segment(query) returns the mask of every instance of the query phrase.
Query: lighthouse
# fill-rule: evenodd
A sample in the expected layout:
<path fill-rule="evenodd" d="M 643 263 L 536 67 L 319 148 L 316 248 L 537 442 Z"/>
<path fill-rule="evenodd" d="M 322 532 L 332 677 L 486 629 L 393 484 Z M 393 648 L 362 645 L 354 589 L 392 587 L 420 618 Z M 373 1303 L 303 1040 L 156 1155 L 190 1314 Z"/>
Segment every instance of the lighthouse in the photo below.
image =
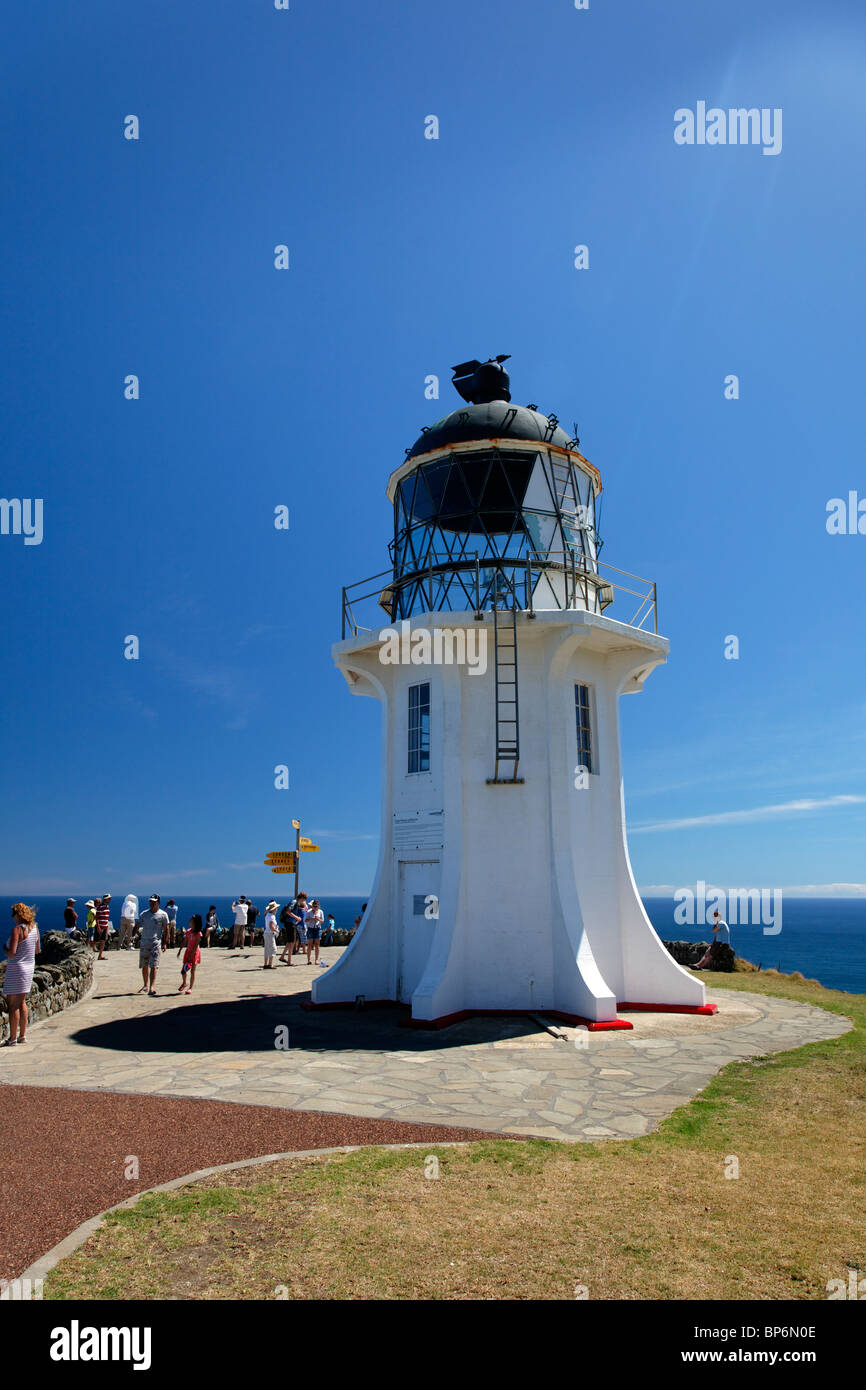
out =
<path fill-rule="evenodd" d="M 640 692 L 651 671 L 666 660 L 668 641 L 658 634 L 655 585 L 604 563 L 596 522 L 601 476 L 554 416 L 512 403 L 505 356 L 455 366 L 454 385 L 464 404 L 424 431 L 387 481 L 394 524 L 388 569 L 343 590 L 343 633 L 332 654 L 352 693 L 380 702 L 382 735 L 381 834 L 376 878 L 359 930 L 338 962 L 312 984 L 313 1008 L 390 1001 L 409 1007 L 408 1023 L 439 1028 L 470 1014 L 535 1012 L 595 1028 L 631 1027 L 617 1010 L 649 1008 L 708 1013 L 703 986 L 670 957 L 647 917 L 632 875 L 625 830 L 618 710 L 620 695 Z"/>

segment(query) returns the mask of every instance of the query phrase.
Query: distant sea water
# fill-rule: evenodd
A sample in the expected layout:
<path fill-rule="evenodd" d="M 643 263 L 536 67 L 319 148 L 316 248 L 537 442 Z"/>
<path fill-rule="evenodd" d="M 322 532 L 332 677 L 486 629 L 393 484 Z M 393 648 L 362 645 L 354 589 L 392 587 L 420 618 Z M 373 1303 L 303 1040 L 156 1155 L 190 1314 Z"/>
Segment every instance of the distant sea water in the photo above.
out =
<path fill-rule="evenodd" d="M 63 916 L 67 896 L 18 894 L 17 898 L 8 897 L 0 898 L 0 925 L 11 922 L 10 909 L 13 902 L 24 901 L 38 908 L 37 920 L 41 930 L 62 929 L 64 924 Z M 192 914 L 199 913 L 204 917 L 211 903 L 216 906 L 220 925 L 229 927 L 233 924 L 232 897 L 199 895 L 195 897 L 174 897 L 178 908 L 177 922 L 185 926 Z M 334 896 L 330 898 L 320 897 L 319 901 L 326 920 L 329 912 L 333 913 L 337 928 L 351 928 L 366 899 L 352 896 Z M 126 893 L 107 886 L 103 891 L 112 893 L 111 922 L 119 930 L 121 909 Z M 90 894 L 76 894 L 76 909 L 79 914 L 78 928 L 86 925 L 87 911 L 85 904 Z M 251 897 L 252 902 L 258 907 L 262 916 L 257 925 L 262 925 L 264 911 L 270 899 L 266 894 Z M 146 890 L 144 895 L 139 895 L 139 910 L 146 908 L 149 894 Z M 291 892 L 274 898 L 281 906 L 291 899 Z M 163 896 L 161 906 L 165 907 L 167 897 Z"/>
<path fill-rule="evenodd" d="M 866 993 L 866 899 L 783 898 L 782 929 L 778 935 L 766 936 L 760 926 L 731 926 L 732 943 L 736 954 L 766 968 L 777 968 L 786 973 L 798 971 L 808 978 L 818 979 L 826 987 L 856 993 Z M 699 941 L 712 938 L 709 926 L 681 926 L 674 920 L 675 903 L 671 898 L 646 898 L 643 905 L 661 939 Z M 215 902 L 221 925 L 232 925 L 231 897 L 200 895 L 177 898 L 179 922 L 185 924 L 192 913 L 205 913 L 210 904 Z M 21 894 L 17 897 L 38 906 L 38 921 L 43 931 L 62 927 L 66 897 Z M 357 896 L 321 897 L 323 913 L 333 912 L 338 928 L 351 928 L 365 900 Z M 113 893 L 111 920 L 117 928 L 124 892 Z M 0 925 L 10 922 L 9 910 L 15 898 L 0 898 Z M 81 926 L 86 919 L 86 895 L 76 894 Z M 265 894 L 252 898 L 262 912 L 269 899 Z M 146 895 L 138 901 L 141 909 L 146 906 Z M 286 895 L 277 895 L 281 904 L 287 900 Z"/>
<path fill-rule="evenodd" d="M 782 896 L 781 932 L 776 935 L 765 935 L 760 925 L 731 925 L 731 944 L 737 955 L 765 968 L 776 968 L 787 974 L 798 971 L 808 978 L 816 979 L 825 987 L 855 993 L 866 993 L 866 898 L 848 899 L 795 898 Z M 646 898 L 643 906 L 662 940 L 704 941 L 713 938 L 710 926 L 681 926 L 674 919 L 676 905 L 672 898 Z"/>

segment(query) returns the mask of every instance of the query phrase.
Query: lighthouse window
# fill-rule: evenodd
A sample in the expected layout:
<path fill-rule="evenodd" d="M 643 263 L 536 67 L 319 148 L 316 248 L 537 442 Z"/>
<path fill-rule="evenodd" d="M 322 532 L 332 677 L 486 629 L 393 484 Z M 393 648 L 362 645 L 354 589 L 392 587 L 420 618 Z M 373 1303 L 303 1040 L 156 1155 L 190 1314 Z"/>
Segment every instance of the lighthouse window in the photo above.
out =
<path fill-rule="evenodd" d="M 408 773 L 428 772 L 430 768 L 430 683 L 422 683 L 409 687 L 408 738 Z"/>
<path fill-rule="evenodd" d="M 593 773 L 593 761 L 591 728 L 590 687 L 584 684 L 575 684 L 576 723 L 578 764 L 586 768 L 588 772 Z"/>

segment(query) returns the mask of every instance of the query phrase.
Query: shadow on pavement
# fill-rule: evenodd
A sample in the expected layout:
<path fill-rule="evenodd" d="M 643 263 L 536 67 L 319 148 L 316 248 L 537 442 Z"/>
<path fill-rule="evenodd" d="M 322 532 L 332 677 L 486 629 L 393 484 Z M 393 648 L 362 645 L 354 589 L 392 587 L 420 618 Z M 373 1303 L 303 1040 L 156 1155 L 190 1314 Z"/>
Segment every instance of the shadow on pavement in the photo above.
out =
<path fill-rule="evenodd" d="M 70 1036 L 77 1045 L 141 1054 L 152 1053 L 267 1052 L 286 1044 L 284 1030 L 288 1030 L 287 1050 L 318 1052 L 356 1051 L 421 1053 L 446 1051 L 455 1047 L 513 1039 L 531 1034 L 543 1036 L 543 1030 L 529 1020 L 488 1017 L 471 1019 L 438 1031 L 416 1030 L 399 1026 L 400 1017 L 409 1017 L 407 1006 L 308 1012 L 300 1006 L 309 1000 L 309 994 L 248 996 L 234 1001 L 192 1003 L 185 995 L 174 1009 L 165 1007 L 171 997 L 167 992 L 154 999 L 141 997 L 141 1016 L 115 1020 L 81 1029 Z"/>

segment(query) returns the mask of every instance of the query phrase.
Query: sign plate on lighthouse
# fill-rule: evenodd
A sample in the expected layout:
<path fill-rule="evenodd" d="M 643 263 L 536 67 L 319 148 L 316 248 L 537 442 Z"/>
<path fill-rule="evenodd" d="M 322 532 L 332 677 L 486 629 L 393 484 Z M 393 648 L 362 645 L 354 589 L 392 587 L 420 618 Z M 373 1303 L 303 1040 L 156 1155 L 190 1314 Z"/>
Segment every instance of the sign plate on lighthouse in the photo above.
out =
<path fill-rule="evenodd" d="M 438 811 L 395 813 L 394 818 L 393 841 L 395 850 L 428 849 L 440 849 L 443 845 L 444 815 L 442 809 Z"/>

